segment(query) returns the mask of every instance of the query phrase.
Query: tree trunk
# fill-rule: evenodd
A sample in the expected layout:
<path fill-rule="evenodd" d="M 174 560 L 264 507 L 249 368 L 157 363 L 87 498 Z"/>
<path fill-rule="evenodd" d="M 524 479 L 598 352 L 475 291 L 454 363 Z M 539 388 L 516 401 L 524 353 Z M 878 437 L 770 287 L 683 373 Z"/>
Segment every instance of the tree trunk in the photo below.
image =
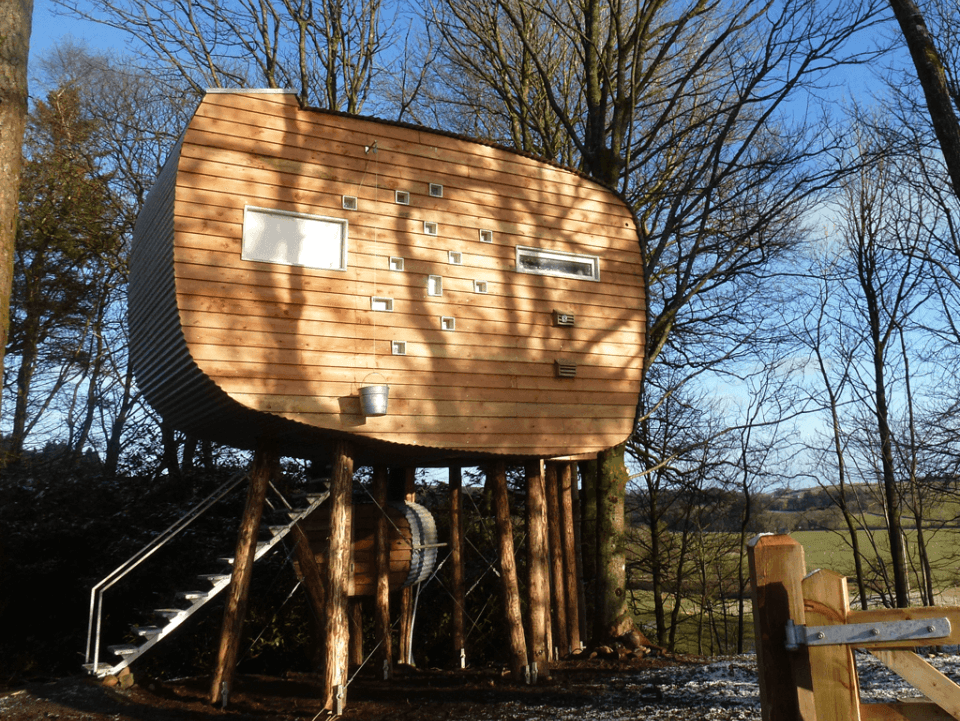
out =
<path fill-rule="evenodd" d="M 549 555 L 546 503 L 543 462 L 538 462 L 526 464 L 527 497 L 526 510 L 527 514 L 528 584 L 530 624 L 530 653 L 531 661 L 536 664 L 538 677 L 548 678 L 550 674 L 549 669 L 549 649 L 547 645 L 547 628 L 550 622 L 548 561 Z"/>
<path fill-rule="evenodd" d="M 488 471 L 491 475 L 501 575 L 500 582 L 501 592 L 508 634 L 511 676 L 517 681 L 523 680 L 527 659 L 526 646 L 521 613 L 517 571 L 514 553 L 513 530 L 510 513 L 505 464 L 498 460 Z"/>
<path fill-rule="evenodd" d="M 449 471 L 450 522 L 451 577 L 451 591 L 453 603 L 452 616 L 452 633 L 453 651 L 456 658 L 465 659 L 465 589 L 463 559 L 463 518 L 462 495 L 462 472 L 460 466 L 450 466 Z"/>
<path fill-rule="evenodd" d="M 364 659 L 363 650 L 363 620 L 361 598 L 356 596 L 349 598 L 348 608 L 349 614 L 349 665 L 358 667 L 362 664 Z"/>
<path fill-rule="evenodd" d="M 567 635 L 573 651 L 581 648 L 579 624 L 579 591 L 577 581 L 577 572 L 572 492 L 572 463 L 565 462 L 559 465 L 558 472 L 562 522 L 564 568 L 566 604 Z"/>
<path fill-rule="evenodd" d="M 400 593 L 399 622 L 399 646 L 400 662 L 415 666 L 412 646 L 414 605 L 413 602 L 413 588 L 407 587 L 402 589 Z M 403 468 L 398 475 L 402 479 L 404 500 L 408 502 L 415 502 L 416 498 L 415 489 L 415 468 Z"/>
<path fill-rule="evenodd" d="M 9 338 L 9 325 L 10 297 L 12 289 L 22 156 L 22 145 L 28 109 L 28 60 L 33 8 L 33 0 L 5 0 L 0 7 L 0 372 L 3 367 L 4 354 Z"/>
<path fill-rule="evenodd" d="M 918 79 L 922 87 L 935 133 L 945 160 L 955 194 L 960 198 L 960 126 L 953 105 L 954 100 L 960 103 L 960 90 L 955 90 L 956 98 L 952 98 L 941 57 L 929 32 L 919 7 L 913 0 L 890 0 L 890 4 L 900 27 L 913 61 Z"/>
<path fill-rule="evenodd" d="M 373 497 L 380 509 L 375 532 L 377 582 L 375 597 L 374 628 L 376 641 L 380 643 L 378 656 L 385 680 L 393 676 L 393 656 L 392 629 L 390 620 L 389 555 L 389 538 L 390 526 L 386 512 L 388 492 L 388 474 L 386 466 L 378 465 L 373 468 Z"/>
<path fill-rule="evenodd" d="M 548 529 L 550 552 L 550 562 L 553 596 L 553 642 L 565 655 L 571 651 L 567 634 L 565 582 L 563 571 L 563 549 L 561 526 L 561 518 L 556 465 L 548 462 L 545 469 L 545 484 L 548 513 Z"/>
<path fill-rule="evenodd" d="M 597 464 L 595 460 L 582 462 L 578 465 L 581 481 L 580 506 L 581 510 L 580 535 L 580 554 L 582 566 L 583 588 L 585 597 L 584 610 L 585 619 L 591 620 L 595 618 L 594 601 L 596 593 L 597 543 L 596 490 Z M 586 636 L 592 634 L 592 620 L 587 626 Z"/>
<path fill-rule="evenodd" d="M 314 554 L 310 547 L 308 539 L 299 522 L 292 528 L 295 556 L 300 568 L 300 576 L 308 596 L 314 618 L 315 637 L 318 641 L 323 638 L 323 625 L 326 614 L 326 595 L 323 582 L 323 576 Z M 320 642 L 311 653 L 311 659 L 319 660 L 322 656 Z"/>
<path fill-rule="evenodd" d="M 210 698 L 212 704 L 220 703 L 230 693 L 236 664 L 241 632 L 244 620 L 257 541 L 266 491 L 269 483 L 279 472 L 279 456 L 269 442 L 261 441 L 257 448 L 250 476 L 247 498 L 237 542 L 232 574 L 225 607 L 216 668 L 211 685 Z"/>
<path fill-rule="evenodd" d="M 597 601 L 603 636 L 608 641 L 618 639 L 635 630 L 626 602 L 626 549 L 624 529 L 624 508 L 628 476 L 624 461 L 625 443 L 598 454 L 597 500 L 598 528 L 598 574 L 601 581 Z"/>
<path fill-rule="evenodd" d="M 330 531 L 328 557 L 326 571 L 327 606 L 325 631 L 326 641 L 323 697 L 325 710 L 336 713 L 340 701 L 342 705 L 346 700 L 345 684 L 347 679 L 349 626 L 347 616 L 349 569 L 351 542 L 349 531 L 353 469 L 353 452 L 349 443 L 341 440 L 334 443 L 333 460 L 333 470 L 330 487 Z"/>

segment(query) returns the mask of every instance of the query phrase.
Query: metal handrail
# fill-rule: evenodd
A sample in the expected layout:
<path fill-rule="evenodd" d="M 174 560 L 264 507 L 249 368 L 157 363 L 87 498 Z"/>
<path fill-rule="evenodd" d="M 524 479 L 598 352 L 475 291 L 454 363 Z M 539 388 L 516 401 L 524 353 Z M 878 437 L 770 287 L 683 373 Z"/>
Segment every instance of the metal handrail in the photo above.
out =
<path fill-rule="evenodd" d="M 105 592 L 191 524 L 248 477 L 249 471 L 245 470 L 237 473 L 215 490 L 190 511 L 175 522 L 103 579 L 91 589 L 85 663 L 91 663 L 91 645 L 93 645 L 93 654 L 92 663 L 94 671 L 98 668 L 102 619 L 103 596 Z M 96 617 L 96 630 L 94 635 L 94 617 Z"/>

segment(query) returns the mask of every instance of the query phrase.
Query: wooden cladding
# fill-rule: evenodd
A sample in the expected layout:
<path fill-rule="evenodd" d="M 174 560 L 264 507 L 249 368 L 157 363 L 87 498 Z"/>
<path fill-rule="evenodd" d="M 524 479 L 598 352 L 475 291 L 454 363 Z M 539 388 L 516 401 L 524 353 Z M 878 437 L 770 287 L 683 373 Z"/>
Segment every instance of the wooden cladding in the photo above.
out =
<path fill-rule="evenodd" d="M 645 305 L 640 249 L 633 215 L 617 195 L 575 173 L 510 151 L 419 128 L 300 108 L 293 95 L 240 91 L 209 94 L 201 104 L 136 226 L 131 311 L 138 381 L 148 398 L 175 426 L 237 446 L 251 446 L 267 426 L 288 447 L 348 433 L 362 446 L 402 443 L 465 459 L 497 455 L 528 457 L 590 453 L 618 444 L 631 432 L 643 356 Z M 375 371 L 391 386 L 389 413 L 373 419 L 362 415 L 357 395 L 364 378 Z M 151 306 L 161 288 L 166 300 L 161 312 Z"/>

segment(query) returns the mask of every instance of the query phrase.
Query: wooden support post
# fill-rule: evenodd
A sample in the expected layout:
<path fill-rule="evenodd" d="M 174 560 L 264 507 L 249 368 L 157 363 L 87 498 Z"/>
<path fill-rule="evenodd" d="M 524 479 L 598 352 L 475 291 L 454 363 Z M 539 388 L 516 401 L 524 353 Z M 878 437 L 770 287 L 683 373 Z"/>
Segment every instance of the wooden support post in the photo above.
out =
<path fill-rule="evenodd" d="M 377 585 L 375 595 L 374 630 L 376 639 L 380 644 L 377 657 L 385 678 L 391 678 L 393 674 L 393 651 L 389 596 L 389 543 L 390 523 L 386 514 L 388 490 L 388 474 L 386 466 L 378 465 L 373 467 L 373 498 L 381 510 L 378 517 L 375 534 Z"/>
<path fill-rule="evenodd" d="M 414 667 L 414 661 L 412 645 L 414 608 L 413 603 L 413 588 L 405 587 L 400 591 L 399 626 L 399 648 L 400 662 Z M 415 490 L 415 468 L 409 467 L 401 470 L 403 476 L 404 500 L 408 502 L 415 502 L 416 497 Z"/>
<path fill-rule="evenodd" d="M 547 645 L 547 630 L 550 622 L 549 605 L 549 583 L 548 566 L 549 550 L 543 461 L 527 463 L 525 468 L 527 488 L 526 504 L 527 520 L 528 573 L 529 579 L 528 585 L 530 625 L 530 661 L 536 664 L 538 677 L 549 678 L 549 649 Z"/>
<path fill-rule="evenodd" d="M 295 554 L 300 570 L 300 576 L 306 590 L 314 616 L 314 626 L 318 630 L 317 637 L 322 640 L 324 631 L 326 610 L 326 594 L 323 583 L 323 577 L 315 556 L 309 545 L 309 541 L 299 521 L 292 529 Z M 319 660 L 319 645 L 317 645 L 317 652 L 311 655 L 315 662 Z"/>
<path fill-rule="evenodd" d="M 231 689 L 236 665 L 241 632 L 246 610 L 253 564 L 266 490 L 270 481 L 279 474 L 279 457 L 270 442 L 261 441 L 257 447 L 251 472 L 245 507 L 238 536 L 230 585 L 227 594 L 216 666 L 211 685 L 210 700 L 215 704 L 222 702 Z"/>
<path fill-rule="evenodd" d="M 351 445 L 347 441 L 339 440 L 334 443 L 333 458 L 333 469 L 330 487 L 330 532 L 328 558 L 326 568 L 327 601 L 325 666 L 324 675 L 324 709 L 334 712 L 339 704 L 345 703 L 348 662 L 348 649 L 349 627 L 347 616 L 348 578 L 351 547 L 349 528 L 351 504 L 353 469 L 353 454 Z"/>
<path fill-rule="evenodd" d="M 453 651 L 458 664 L 463 664 L 465 657 L 465 590 L 463 556 L 463 518 L 462 495 L 462 469 L 458 466 L 450 466 L 449 472 L 450 525 L 451 575 L 451 591 L 453 604 L 452 615 L 452 633 Z"/>
<path fill-rule="evenodd" d="M 817 721 L 860 721 L 860 699 L 856 665 L 852 648 L 846 645 L 831 645 L 827 646 L 810 646 L 808 650 L 809 666 L 816 671 L 813 681 Z M 802 588 L 806 626 L 824 626 L 845 624 L 849 608 L 849 592 L 846 578 L 830 570 L 819 570 L 802 579 Z M 826 684 L 820 683 L 821 678 L 827 680 Z"/>
<path fill-rule="evenodd" d="M 565 462 L 559 465 L 558 472 L 560 492 L 563 540 L 564 574 L 566 589 L 566 608 L 567 634 L 571 650 L 580 649 L 579 610 L 579 592 L 577 578 L 577 572 L 572 495 L 572 463 Z"/>
<path fill-rule="evenodd" d="M 514 552 L 513 530 L 510 512 L 508 491 L 506 479 L 506 468 L 504 462 L 498 461 L 493 464 L 489 471 L 491 475 L 501 574 L 501 593 L 508 631 L 511 675 L 515 681 L 524 680 L 527 663 L 526 643 L 524 634 L 518 585 L 517 569 Z"/>
<path fill-rule="evenodd" d="M 567 633 L 566 605 L 566 589 L 563 571 L 563 539 L 556 463 L 546 463 L 544 476 L 548 511 L 548 528 L 550 551 L 550 562 L 553 598 L 553 644 L 564 654 L 570 653 L 569 639 Z"/>
<path fill-rule="evenodd" d="M 803 547 L 787 535 L 768 535 L 755 538 L 748 544 L 748 558 L 752 582 L 756 647 L 762 714 L 763 721 L 817 721 L 807 649 L 803 648 L 793 653 L 785 649 L 787 620 L 792 620 L 797 624 L 805 624 L 802 582 L 805 571 Z"/>
<path fill-rule="evenodd" d="M 348 603 L 349 643 L 349 665 L 354 666 L 360 666 L 363 662 L 364 658 L 363 647 L 363 619 L 362 606 L 360 597 L 354 596 L 349 598 Z"/>

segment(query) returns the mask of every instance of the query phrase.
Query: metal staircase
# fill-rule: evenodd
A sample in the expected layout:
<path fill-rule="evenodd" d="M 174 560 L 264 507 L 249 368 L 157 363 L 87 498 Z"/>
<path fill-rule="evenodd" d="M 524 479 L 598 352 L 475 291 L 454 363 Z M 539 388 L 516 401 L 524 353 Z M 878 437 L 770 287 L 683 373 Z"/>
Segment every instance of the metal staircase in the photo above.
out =
<path fill-rule="evenodd" d="M 199 575 L 199 580 L 210 586 L 205 590 L 181 591 L 176 596 L 179 607 L 156 609 L 153 615 L 164 620 L 162 624 L 132 627 L 133 634 L 144 640 L 137 644 L 121 644 L 108 646 L 107 651 L 120 660 L 100 661 L 104 594 L 112 587 L 189 526 L 216 503 L 224 498 L 249 476 L 246 471 L 235 475 L 100 582 L 91 590 L 88 632 L 84 669 L 98 677 L 117 674 L 166 637 L 226 588 L 230 585 L 232 557 L 219 559 L 226 566 L 224 571 Z M 263 524 L 263 534 L 270 537 L 257 543 L 255 561 L 269 554 L 290 531 L 296 523 L 307 516 L 327 499 L 329 491 L 325 489 L 293 495 L 288 500 L 270 483 L 270 489 L 274 495 L 266 500 L 275 518 Z M 299 505 L 291 505 L 291 500 Z"/>

